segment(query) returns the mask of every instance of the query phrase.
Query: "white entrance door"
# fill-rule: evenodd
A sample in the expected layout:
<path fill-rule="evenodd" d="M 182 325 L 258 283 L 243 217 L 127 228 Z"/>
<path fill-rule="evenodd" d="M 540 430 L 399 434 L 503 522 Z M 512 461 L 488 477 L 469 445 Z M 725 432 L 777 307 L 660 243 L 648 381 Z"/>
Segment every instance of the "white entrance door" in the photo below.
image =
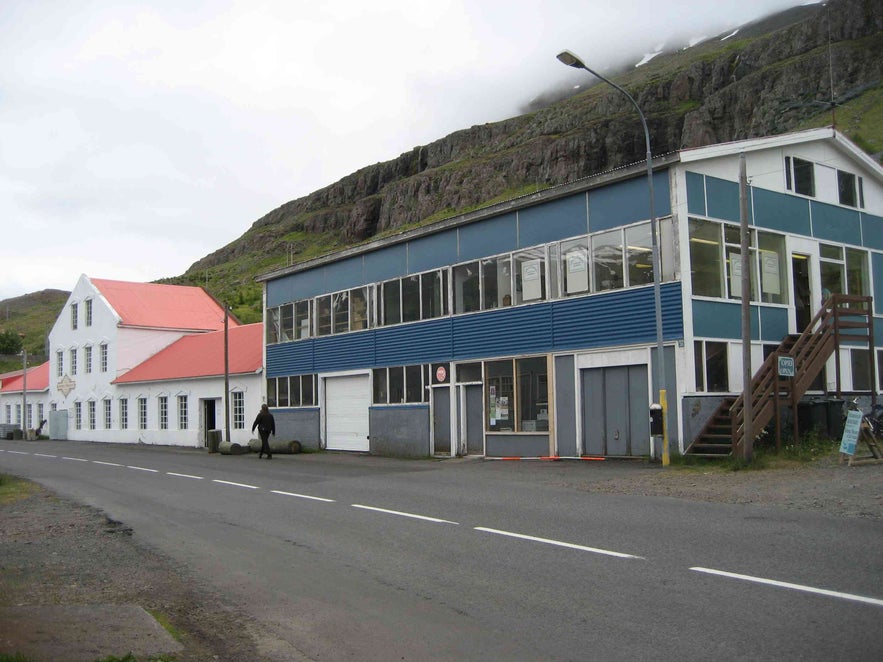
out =
<path fill-rule="evenodd" d="M 330 450 L 369 451 L 369 423 L 370 387 L 368 375 L 351 375 L 347 376 L 325 378 L 325 391 L 326 448 Z"/>

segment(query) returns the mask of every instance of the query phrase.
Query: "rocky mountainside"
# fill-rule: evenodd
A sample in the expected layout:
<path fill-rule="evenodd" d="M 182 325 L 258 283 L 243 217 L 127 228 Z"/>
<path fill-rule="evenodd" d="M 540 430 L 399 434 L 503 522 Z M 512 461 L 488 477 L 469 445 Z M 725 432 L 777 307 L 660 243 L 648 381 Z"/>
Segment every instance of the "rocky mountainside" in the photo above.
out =
<path fill-rule="evenodd" d="M 425 223 L 644 159 L 645 149 L 640 123 L 627 99 L 607 85 L 595 85 L 582 93 L 521 116 L 459 131 L 386 162 L 368 166 L 305 197 L 284 204 L 256 221 L 242 237 L 195 263 L 180 281 L 217 282 L 219 292 L 242 288 L 253 275 L 383 234 Z M 883 4 L 878 0 L 833 0 L 825 5 L 800 6 L 745 27 L 732 36 L 722 35 L 688 49 L 658 56 L 646 64 L 615 77 L 633 95 L 647 117 L 654 155 L 682 148 L 781 133 L 813 125 L 831 124 L 832 83 L 837 102 L 871 96 L 870 110 L 837 127 L 870 151 L 876 150 L 862 134 L 879 105 L 883 64 Z M 253 291 L 240 304 L 256 295 Z"/>

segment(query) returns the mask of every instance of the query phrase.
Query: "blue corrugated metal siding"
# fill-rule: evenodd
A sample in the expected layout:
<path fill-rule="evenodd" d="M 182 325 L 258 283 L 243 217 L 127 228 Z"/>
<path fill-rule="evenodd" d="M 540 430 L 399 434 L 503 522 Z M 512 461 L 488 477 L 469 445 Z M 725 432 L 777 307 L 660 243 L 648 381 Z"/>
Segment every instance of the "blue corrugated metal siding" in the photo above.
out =
<path fill-rule="evenodd" d="M 366 253 L 364 257 L 366 283 L 377 282 L 407 274 L 407 246 L 403 244 L 397 245 L 389 246 L 374 252 Z"/>
<path fill-rule="evenodd" d="M 504 309 L 379 329 L 267 346 L 267 377 L 390 365 L 400 365 L 513 355 L 650 342 L 655 341 L 655 312 L 652 288 L 624 290 L 599 295 Z M 680 305 L 680 284 L 670 283 L 661 288 L 665 340 L 683 339 L 683 317 Z"/>
<path fill-rule="evenodd" d="M 529 247 L 554 241 L 564 238 L 588 233 L 587 201 L 585 193 L 521 210 L 518 215 L 518 247 Z"/>
<path fill-rule="evenodd" d="M 457 230 L 451 229 L 440 233 L 416 239 L 409 242 L 408 247 L 408 273 L 416 273 L 446 266 L 456 263 L 458 259 Z"/>
<path fill-rule="evenodd" d="M 617 183 L 589 192 L 589 225 L 591 233 L 649 219 L 649 197 L 647 187 L 647 181 L 644 177 Z M 654 210 L 657 217 L 664 217 L 671 213 L 668 171 L 653 173 L 654 195 Z"/>
<path fill-rule="evenodd" d="M 736 222 L 740 221 L 739 187 L 737 183 L 713 177 L 707 175 L 706 182 L 708 215 L 712 217 Z"/>
<path fill-rule="evenodd" d="M 791 195 L 787 195 L 763 189 L 755 188 L 752 191 L 755 224 L 760 227 L 764 227 L 779 231 L 807 236 L 811 236 L 811 229 L 808 200 Z"/>
<path fill-rule="evenodd" d="M 384 328 L 376 330 L 376 366 L 401 365 L 449 360 L 453 353 L 452 330 L 452 317 L 424 322 Z"/>
<path fill-rule="evenodd" d="M 703 175 L 687 171 L 686 176 L 686 180 L 688 207 L 688 212 L 692 214 L 696 214 L 704 216 L 707 215 L 705 192 L 705 179 Z"/>
<path fill-rule="evenodd" d="M 267 345 L 267 356 L 266 377 L 272 377 L 284 376 L 294 374 L 307 374 L 315 371 L 314 364 L 313 339 L 295 342 Z"/>
<path fill-rule="evenodd" d="M 861 244 L 861 223 L 858 211 L 846 209 L 832 205 L 815 201 L 810 202 L 812 218 L 813 235 L 820 239 L 849 244 Z"/>
<path fill-rule="evenodd" d="M 468 225 L 459 228 L 459 262 L 494 255 L 513 250 L 517 248 L 517 215 L 513 212 L 481 222 Z"/>
<path fill-rule="evenodd" d="M 454 344 L 453 358 L 458 360 L 488 356 L 509 355 L 548 351 L 552 345 L 551 323 L 552 319 L 551 310 L 552 304 L 542 303 L 535 305 L 463 316 L 453 318 Z"/>
<path fill-rule="evenodd" d="M 650 342 L 656 339 L 654 291 L 652 287 L 623 290 L 590 297 L 584 297 L 556 302 L 553 309 L 554 319 L 554 349 L 557 351 L 587 347 L 598 347 Z M 683 317 L 681 307 L 681 290 L 679 282 L 661 286 L 661 303 L 663 322 L 663 337 L 667 340 L 683 338 Z"/>
<path fill-rule="evenodd" d="M 369 367 L 375 364 L 374 339 L 375 331 L 367 331 L 363 332 L 353 333 L 324 337 L 315 339 L 315 358 L 314 365 L 316 371 L 321 372 Z"/>

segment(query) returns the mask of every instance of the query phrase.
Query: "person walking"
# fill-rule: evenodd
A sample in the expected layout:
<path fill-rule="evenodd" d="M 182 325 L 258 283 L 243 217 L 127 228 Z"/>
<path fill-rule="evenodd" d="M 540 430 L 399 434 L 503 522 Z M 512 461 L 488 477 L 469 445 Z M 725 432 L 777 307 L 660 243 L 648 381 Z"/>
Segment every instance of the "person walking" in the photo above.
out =
<path fill-rule="evenodd" d="M 261 441 L 261 449 L 259 455 L 259 460 L 266 452 L 268 460 L 272 458 L 269 445 L 269 437 L 272 433 L 275 437 L 275 421 L 266 404 L 263 404 L 252 426 L 252 433 L 257 427 Z"/>

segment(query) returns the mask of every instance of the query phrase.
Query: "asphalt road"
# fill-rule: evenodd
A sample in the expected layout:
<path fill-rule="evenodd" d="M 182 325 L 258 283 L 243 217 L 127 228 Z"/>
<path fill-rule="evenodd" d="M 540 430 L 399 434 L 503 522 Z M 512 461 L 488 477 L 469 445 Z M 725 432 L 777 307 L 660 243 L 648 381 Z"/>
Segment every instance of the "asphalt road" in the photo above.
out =
<path fill-rule="evenodd" d="M 883 529 L 878 522 L 754 506 L 700 503 L 671 499 L 592 494 L 573 487 L 632 469 L 612 463 L 514 463 L 473 460 L 417 461 L 335 454 L 258 457 L 209 455 L 199 450 L 62 442 L 4 442 L 0 443 L 0 471 L 28 477 L 61 494 L 100 508 L 224 595 L 233 606 L 264 624 L 260 649 L 268 659 L 365 660 L 880 660 L 883 654 Z"/>

